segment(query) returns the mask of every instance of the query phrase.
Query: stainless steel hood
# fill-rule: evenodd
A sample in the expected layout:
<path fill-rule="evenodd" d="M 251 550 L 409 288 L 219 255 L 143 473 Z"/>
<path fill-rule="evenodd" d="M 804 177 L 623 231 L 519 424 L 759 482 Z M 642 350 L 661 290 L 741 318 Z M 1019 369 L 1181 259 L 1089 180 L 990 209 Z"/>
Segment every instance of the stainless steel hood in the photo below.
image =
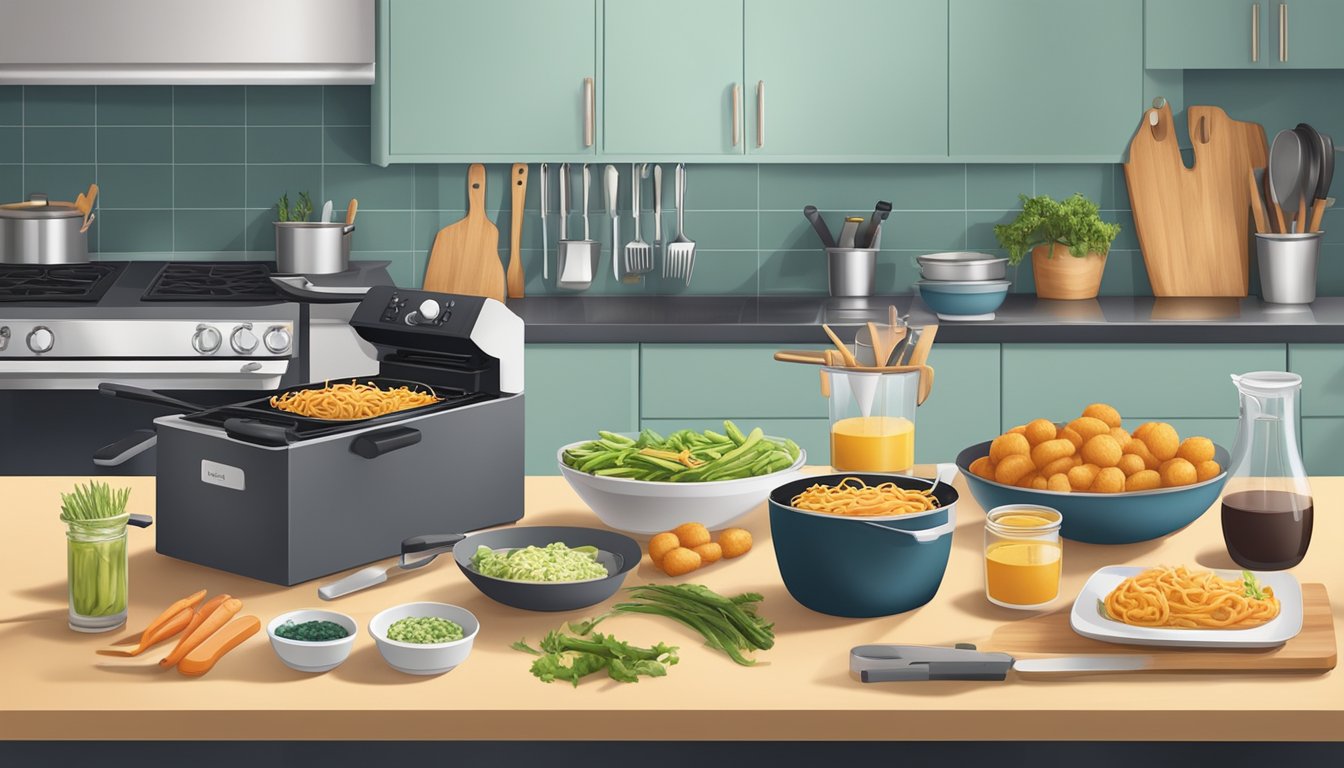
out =
<path fill-rule="evenodd" d="M 0 0 L 0 84 L 105 85 L 140 84 L 372 84 L 374 76 L 375 0 Z"/>

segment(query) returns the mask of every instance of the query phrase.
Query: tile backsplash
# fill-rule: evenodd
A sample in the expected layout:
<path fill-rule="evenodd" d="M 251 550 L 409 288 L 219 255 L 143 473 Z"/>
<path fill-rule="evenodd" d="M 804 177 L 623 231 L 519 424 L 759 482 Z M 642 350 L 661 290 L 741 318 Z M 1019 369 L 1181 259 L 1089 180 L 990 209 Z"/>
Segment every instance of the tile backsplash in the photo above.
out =
<path fill-rule="evenodd" d="M 436 231 L 465 215 L 465 164 L 374 166 L 369 163 L 369 88 L 350 86 L 204 86 L 36 87 L 4 86 L 0 88 L 0 201 L 14 201 L 33 191 L 68 200 L 95 180 L 102 190 L 89 248 L 100 258 L 272 259 L 274 204 L 282 193 L 310 192 L 316 206 L 331 198 L 339 215 L 352 195 L 360 200 L 354 259 L 389 259 L 393 276 L 401 285 L 418 285 Z M 1020 193 L 1065 196 L 1079 191 L 1100 204 L 1103 218 L 1123 225 L 1107 264 L 1101 292 L 1108 295 L 1144 295 L 1150 292 L 1136 237 L 1121 169 L 1115 165 L 765 165 L 689 165 L 685 229 L 698 245 L 692 285 L 664 284 L 655 273 L 643 286 L 620 285 L 611 276 L 609 243 L 591 293 L 825 294 L 825 258 L 800 209 L 815 204 L 835 232 L 845 214 L 867 217 L 878 198 L 895 205 L 882 236 L 877 285 L 882 292 L 907 292 L 918 278 L 914 255 L 943 250 L 996 251 L 992 225 L 1012 220 Z M 1188 73 L 1186 103 L 1220 103 L 1235 117 L 1261 120 L 1270 132 L 1298 121 L 1297 103 L 1311 104 L 1306 85 L 1297 99 L 1268 73 Z M 529 294 L 556 292 L 542 278 L 537 164 L 532 165 L 523 247 Z M 504 164 L 488 166 L 486 209 L 501 231 L 501 253 L 507 257 L 509 217 Z M 1344 259 L 1330 259 L 1335 250 L 1344 250 L 1344 225 L 1338 237 L 1327 238 L 1321 293 L 1344 294 Z M 599 165 L 594 164 L 590 224 L 594 239 L 610 239 Z M 552 164 L 548 252 L 554 279 L 558 166 Z M 633 235 L 628 209 L 631 166 L 621 165 L 621 241 Z M 1324 130 L 1344 129 L 1344 111 L 1333 101 L 1326 114 L 1312 115 Z M 1310 88 L 1339 93 L 1344 73 L 1315 73 Z M 671 165 L 664 165 L 664 228 L 673 230 Z M 643 182 L 644 238 L 652 240 L 651 181 Z M 1013 273 L 1016 291 L 1032 291 L 1031 270 L 1025 266 Z M 571 231 L 581 234 L 581 216 L 571 216 Z M 575 165 L 573 187 L 578 203 L 579 168 Z M 1250 92 L 1239 87 L 1250 76 Z"/>

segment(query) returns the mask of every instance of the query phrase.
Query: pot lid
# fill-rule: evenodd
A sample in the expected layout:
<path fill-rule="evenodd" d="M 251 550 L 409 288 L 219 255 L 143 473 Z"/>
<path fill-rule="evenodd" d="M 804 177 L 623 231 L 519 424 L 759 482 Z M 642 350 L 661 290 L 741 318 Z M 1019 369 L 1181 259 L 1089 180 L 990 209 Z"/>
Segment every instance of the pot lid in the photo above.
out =
<path fill-rule="evenodd" d="M 66 201 L 48 201 L 44 195 L 33 194 L 27 201 L 0 205 L 0 218 L 25 219 L 39 219 L 84 218 L 84 213 L 77 208 L 74 203 Z"/>

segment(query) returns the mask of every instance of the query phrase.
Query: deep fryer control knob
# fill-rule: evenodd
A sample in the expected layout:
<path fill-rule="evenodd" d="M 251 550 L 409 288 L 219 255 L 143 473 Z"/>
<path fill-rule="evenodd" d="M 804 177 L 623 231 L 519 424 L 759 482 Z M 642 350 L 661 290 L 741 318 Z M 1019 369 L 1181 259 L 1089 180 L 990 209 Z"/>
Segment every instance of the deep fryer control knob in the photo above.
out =
<path fill-rule="evenodd" d="M 230 339 L 230 344 L 234 351 L 240 354 L 250 354 L 258 348 L 259 341 L 254 333 L 252 332 L 250 324 L 244 324 L 235 328 L 232 333 Z"/>
<path fill-rule="evenodd" d="M 434 321 L 438 316 L 441 310 L 439 303 L 433 299 L 426 299 L 420 303 L 418 308 L 419 314 L 425 321 Z"/>
<path fill-rule="evenodd" d="M 203 324 L 197 326 L 192 338 L 192 346 L 199 354 L 206 355 L 212 354 L 218 350 L 222 343 L 222 335 L 215 327 Z"/>
<path fill-rule="evenodd" d="M 54 334 L 50 329 L 44 326 L 37 326 L 27 335 L 26 342 L 29 349 L 33 352 L 39 354 L 45 353 L 51 351 L 54 346 Z"/>
<path fill-rule="evenodd" d="M 282 353 L 288 350 L 292 342 L 292 338 L 290 333 L 284 326 L 272 326 L 265 333 L 263 339 L 266 348 L 273 353 Z"/>

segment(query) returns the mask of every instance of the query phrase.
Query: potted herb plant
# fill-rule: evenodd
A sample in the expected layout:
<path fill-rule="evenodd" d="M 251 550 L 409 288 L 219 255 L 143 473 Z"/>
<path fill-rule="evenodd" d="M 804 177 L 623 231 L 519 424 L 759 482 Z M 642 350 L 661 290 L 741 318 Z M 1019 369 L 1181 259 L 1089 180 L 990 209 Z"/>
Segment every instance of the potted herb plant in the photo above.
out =
<path fill-rule="evenodd" d="M 1101 220 L 1097 205 L 1079 193 L 1058 202 L 1047 195 L 1032 197 L 1019 195 L 1023 208 L 1013 223 L 994 226 L 995 237 L 1008 252 L 1010 265 L 1018 265 L 1030 251 L 1037 295 L 1045 299 L 1089 299 L 1097 297 L 1108 251 L 1120 230 L 1120 225 Z"/>

